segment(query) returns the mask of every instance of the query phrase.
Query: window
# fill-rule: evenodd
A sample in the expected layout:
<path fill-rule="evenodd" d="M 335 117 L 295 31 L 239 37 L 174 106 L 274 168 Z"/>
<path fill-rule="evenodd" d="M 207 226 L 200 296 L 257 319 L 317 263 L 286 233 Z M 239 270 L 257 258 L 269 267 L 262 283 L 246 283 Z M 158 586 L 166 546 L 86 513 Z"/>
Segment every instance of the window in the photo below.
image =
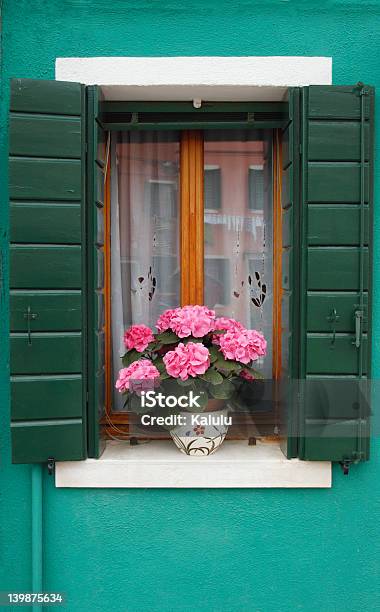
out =
<path fill-rule="evenodd" d="M 343 466 L 368 458 L 370 413 L 361 389 L 371 377 L 371 269 L 372 255 L 373 89 L 364 85 L 290 87 L 287 102 L 206 103 L 198 110 L 189 103 L 137 103 L 101 101 L 101 88 L 74 83 L 16 80 L 12 86 L 10 128 L 10 257 L 12 440 L 14 462 L 18 463 L 98 457 L 101 452 L 100 424 L 107 427 L 103 409 L 112 396 L 112 345 L 112 308 L 121 302 L 111 296 L 115 260 L 127 288 L 118 321 L 137 311 L 152 316 L 165 304 L 202 302 L 205 294 L 219 312 L 234 307 L 245 318 L 272 328 L 270 369 L 274 380 L 302 381 L 295 394 L 271 401 L 286 457 L 343 462 Z M 141 160 L 134 159 L 134 180 L 127 183 L 121 171 L 114 173 L 116 152 L 108 135 L 119 131 L 136 153 L 145 149 Z M 204 208 L 204 166 L 220 168 L 220 208 Z M 115 180 L 127 203 L 116 224 L 110 194 L 115 193 Z M 243 142 L 247 161 L 224 177 Z M 113 422 L 123 432 L 130 426 L 119 409 Z M 139 209 L 131 198 L 132 182 L 139 191 Z M 144 240 L 137 251 L 135 226 Z M 239 190 L 230 190 L 232 178 L 238 180 Z M 212 289 L 223 281 L 224 291 Z M 133 159 L 129 152 L 122 165 Z"/>
<path fill-rule="evenodd" d="M 120 367 L 120 356 L 124 354 L 123 331 L 133 324 L 143 323 L 153 328 L 158 317 L 164 310 L 189 303 L 204 303 L 216 311 L 217 315 L 233 317 L 245 325 L 262 331 L 268 342 L 267 357 L 259 366 L 269 380 L 274 374 L 272 342 L 274 320 L 273 283 L 273 134 L 271 130 L 231 129 L 210 130 L 114 131 L 111 137 L 111 151 L 109 168 L 111 188 L 109 194 L 110 233 L 106 239 L 106 251 L 111 253 L 111 286 L 108 294 L 110 319 L 108 342 L 112 359 L 112 384 L 108 383 L 107 412 L 103 420 L 107 433 L 116 436 L 125 431 L 128 436 L 142 431 L 134 425 L 136 418 L 123 407 L 124 399 L 114 388 Z M 246 178 L 250 165 L 261 164 L 267 180 L 265 202 L 263 197 L 260 210 L 252 214 L 246 207 Z M 272 415 L 268 415 L 268 427 L 273 429 Z M 165 435 L 163 427 L 159 434 Z"/>

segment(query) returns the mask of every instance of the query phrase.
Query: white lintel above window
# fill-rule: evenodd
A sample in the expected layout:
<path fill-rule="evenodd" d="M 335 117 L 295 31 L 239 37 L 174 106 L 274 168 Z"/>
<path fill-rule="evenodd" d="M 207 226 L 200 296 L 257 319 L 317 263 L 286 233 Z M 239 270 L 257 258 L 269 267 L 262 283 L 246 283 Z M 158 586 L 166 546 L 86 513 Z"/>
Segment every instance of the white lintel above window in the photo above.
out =
<path fill-rule="evenodd" d="M 101 85 L 103 94 L 106 100 L 132 100 L 183 101 L 196 99 L 215 101 L 280 101 L 285 98 L 288 87 L 295 86 L 332 84 L 332 59 L 328 57 L 275 56 L 259 57 L 120 57 L 56 58 L 56 80 L 80 82 L 86 85 Z"/>

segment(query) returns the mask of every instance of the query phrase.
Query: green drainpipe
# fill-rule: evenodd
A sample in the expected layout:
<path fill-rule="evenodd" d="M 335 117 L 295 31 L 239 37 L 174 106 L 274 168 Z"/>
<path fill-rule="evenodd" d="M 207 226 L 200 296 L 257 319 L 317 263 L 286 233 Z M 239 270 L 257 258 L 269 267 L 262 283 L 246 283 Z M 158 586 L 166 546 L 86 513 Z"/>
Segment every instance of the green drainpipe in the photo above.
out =
<path fill-rule="evenodd" d="M 43 541 L 42 518 L 42 505 L 43 501 L 42 496 L 43 480 L 42 465 L 33 463 L 32 468 L 32 554 L 32 593 L 43 593 Z M 37 612 L 42 612 L 42 606 L 39 604 L 33 604 L 33 609 Z"/>

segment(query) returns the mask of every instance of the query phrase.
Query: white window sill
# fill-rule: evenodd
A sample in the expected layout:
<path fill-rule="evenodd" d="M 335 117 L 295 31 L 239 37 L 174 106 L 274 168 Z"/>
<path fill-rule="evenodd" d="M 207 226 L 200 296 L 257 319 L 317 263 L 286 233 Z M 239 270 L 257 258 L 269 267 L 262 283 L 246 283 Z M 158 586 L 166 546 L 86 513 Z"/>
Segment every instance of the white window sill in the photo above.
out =
<path fill-rule="evenodd" d="M 256 446 L 248 446 L 247 441 L 226 441 L 215 454 L 208 457 L 189 457 L 181 453 L 171 441 L 154 441 L 136 446 L 131 446 L 126 442 L 109 441 L 100 459 L 88 459 L 84 461 L 60 462 L 56 464 L 55 483 L 57 487 L 88 488 L 327 488 L 331 487 L 331 462 L 309 462 L 296 459 L 287 460 L 282 453 L 278 443 L 258 441 Z"/>

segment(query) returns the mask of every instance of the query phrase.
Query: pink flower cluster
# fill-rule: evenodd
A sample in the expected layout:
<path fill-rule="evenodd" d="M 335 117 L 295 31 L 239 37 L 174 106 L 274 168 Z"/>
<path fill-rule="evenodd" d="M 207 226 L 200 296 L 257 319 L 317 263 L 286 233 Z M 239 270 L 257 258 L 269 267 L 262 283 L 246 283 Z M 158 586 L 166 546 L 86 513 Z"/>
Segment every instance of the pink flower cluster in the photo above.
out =
<path fill-rule="evenodd" d="M 146 348 L 150 342 L 154 341 L 154 337 L 152 332 L 150 328 L 143 324 L 137 324 L 132 326 L 124 333 L 124 343 L 127 349 L 128 350 L 135 349 L 139 352 L 143 352 Z"/>
<path fill-rule="evenodd" d="M 238 361 L 242 363 L 247 364 L 266 354 L 267 343 L 263 335 L 259 332 L 255 330 L 248 330 L 243 328 L 242 330 L 237 329 L 228 331 L 220 336 L 219 342 L 221 351 L 226 359 L 230 359 Z"/>
<path fill-rule="evenodd" d="M 168 309 L 163 312 L 158 319 L 156 323 L 157 328 L 160 333 L 168 330 L 171 326 L 171 320 L 174 315 L 177 311 L 181 309 L 177 308 L 175 309 Z"/>
<path fill-rule="evenodd" d="M 174 350 L 167 352 L 163 358 L 167 372 L 171 376 L 183 380 L 187 380 L 189 376 L 194 377 L 205 373 L 210 365 L 210 357 L 208 349 L 201 343 L 188 342 L 187 344 L 179 343 L 177 347 Z"/>
<path fill-rule="evenodd" d="M 215 330 L 229 331 L 242 330 L 244 329 L 243 325 L 239 322 L 234 319 L 227 317 L 220 317 L 216 319 L 215 326 Z M 219 345 L 220 334 L 214 334 L 212 340 L 214 344 Z"/>
<path fill-rule="evenodd" d="M 121 393 L 125 392 L 126 390 L 135 391 L 154 389 L 156 379 L 160 378 L 160 373 L 150 360 L 146 359 L 141 359 L 134 362 L 126 368 L 122 368 L 119 372 L 115 387 Z"/>
<path fill-rule="evenodd" d="M 202 337 L 214 330 L 215 322 L 215 312 L 204 306 L 195 305 L 193 306 L 188 305 L 183 307 L 165 311 L 159 318 L 156 325 L 160 332 L 170 329 L 181 338 L 187 337 L 191 335 L 198 338 Z"/>

